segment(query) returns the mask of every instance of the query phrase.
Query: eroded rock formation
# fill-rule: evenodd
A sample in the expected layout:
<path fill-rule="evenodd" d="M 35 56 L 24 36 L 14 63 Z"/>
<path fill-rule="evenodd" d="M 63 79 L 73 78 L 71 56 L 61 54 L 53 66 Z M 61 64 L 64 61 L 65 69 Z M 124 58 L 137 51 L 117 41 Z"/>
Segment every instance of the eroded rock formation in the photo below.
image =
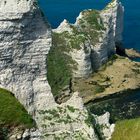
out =
<path fill-rule="evenodd" d="M 64 20 L 57 29 L 52 30 L 61 36 L 63 36 L 64 41 L 66 41 L 66 47 L 69 47 L 69 50 L 62 50 L 68 52 L 77 65 L 77 69 L 72 69 L 73 73 L 72 71 L 74 77 L 86 77 L 99 68 L 102 64 L 106 62 L 111 55 L 115 53 L 116 48 L 116 44 L 122 43 L 123 21 L 123 17 L 124 9 L 120 2 L 118 0 L 114 0 L 108 4 L 103 10 L 99 11 L 90 9 L 91 10 L 88 10 L 82 11 L 77 19 L 75 24 L 70 24 L 68 21 Z M 65 34 L 64 36 L 62 35 Z M 62 42 L 57 42 L 60 43 Z"/>
<path fill-rule="evenodd" d="M 98 136 L 95 134 L 94 127 L 94 123 L 86 109 L 84 108 L 82 100 L 78 95 L 78 92 L 74 93 L 70 100 L 58 106 L 55 102 L 49 85 L 46 76 L 48 68 L 46 65 L 46 58 L 52 44 L 51 29 L 48 23 L 44 21 L 35 0 L 12 0 L 8 1 L 4 0 L 0 0 L 0 87 L 10 90 L 25 107 L 28 111 L 36 120 L 38 129 L 35 135 L 39 135 L 37 139 L 45 139 L 54 140 L 58 138 L 61 139 L 65 138 L 72 140 L 79 139 L 94 140 L 98 140 Z M 66 59 L 70 60 L 68 68 L 72 67 L 72 75 L 76 77 L 84 77 L 89 75 L 103 63 L 107 60 L 110 55 L 115 52 L 115 43 L 121 41 L 121 35 L 122 29 L 120 24 L 122 23 L 123 9 L 121 5 L 117 0 L 113 0 L 103 11 L 99 11 L 87 10 L 82 12 L 74 25 L 70 24 L 66 21 L 63 22 L 54 33 L 56 38 L 55 42 L 59 47 L 58 38 L 64 39 L 63 43 L 68 46 L 64 54 Z M 61 73 L 57 74 L 68 77 L 69 73 L 69 69 L 65 76 L 60 68 Z M 53 74 L 48 78 L 53 78 Z M 64 71 L 65 69 L 65 65 L 63 65 Z M 62 53 L 63 50 L 59 49 Z M 57 58 L 55 59 L 62 60 Z"/>
<path fill-rule="evenodd" d="M 8 1 L 4 0 L 0 0 L 0 87 L 5 88 L 14 93 L 14 94 L 18 99 L 26 108 L 33 115 L 37 109 L 41 108 L 45 108 L 53 105 L 54 103 L 53 97 L 51 93 L 51 90 L 48 84 L 46 76 L 46 56 L 51 45 L 52 40 L 51 37 L 51 29 L 48 23 L 43 20 L 41 13 L 34 0 L 25 1 L 27 0 L 12 0 Z"/>
<path fill-rule="evenodd" d="M 100 68 L 103 64 L 107 62 L 108 58 L 112 55 L 116 53 L 116 46 L 122 43 L 123 19 L 123 14 L 124 10 L 122 4 L 117 0 L 113 0 L 101 11 L 91 9 L 82 11 L 77 18 L 75 23 L 71 24 L 66 20 L 63 21 L 58 28 L 53 30 L 53 44 L 49 52 L 47 61 L 48 63 L 48 81 L 51 86 L 53 94 L 56 95 L 61 94 L 65 96 L 64 91 L 66 92 L 66 86 L 69 93 L 68 84 L 72 87 L 77 78 L 85 78 L 90 77 L 91 74 Z"/>

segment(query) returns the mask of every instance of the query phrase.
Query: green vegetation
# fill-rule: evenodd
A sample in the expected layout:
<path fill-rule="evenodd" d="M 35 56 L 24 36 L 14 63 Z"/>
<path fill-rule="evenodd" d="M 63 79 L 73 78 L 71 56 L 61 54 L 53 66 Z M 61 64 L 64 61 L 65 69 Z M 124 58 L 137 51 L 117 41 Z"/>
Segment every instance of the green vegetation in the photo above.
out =
<path fill-rule="evenodd" d="M 8 91 L 4 89 L 1 89 L 0 87 L 0 128 L 2 128 L 6 126 L 9 127 L 17 126 L 21 126 L 29 128 L 33 127 L 34 125 L 33 121 L 30 115 L 29 116 L 27 112 L 24 108 L 17 100 L 14 96 L 13 94 Z"/>
<path fill-rule="evenodd" d="M 103 22 L 100 17 L 100 11 L 94 10 L 88 10 L 90 11 L 86 11 L 86 14 L 84 20 L 89 24 L 91 24 L 89 25 L 93 27 L 92 28 L 99 31 L 100 30 L 105 30 L 103 23 Z"/>
<path fill-rule="evenodd" d="M 73 109 L 75 108 L 71 106 L 67 106 L 67 110 L 66 108 L 58 107 L 56 109 L 52 109 L 43 111 L 39 110 L 41 111 L 38 113 L 42 114 L 46 114 L 44 116 L 44 120 L 49 121 L 51 126 L 52 124 L 53 123 L 55 124 L 56 123 L 64 123 L 66 124 L 74 122 L 75 120 L 71 118 L 71 117 L 66 111 L 66 110 L 72 112 L 70 113 L 75 113 L 71 111 L 75 111 L 77 109 Z M 43 127 L 47 127 L 47 126 L 43 124 Z M 51 122 L 52 120 L 53 122 Z M 49 124 L 48 122 L 47 124 Z"/>
<path fill-rule="evenodd" d="M 80 49 L 80 45 L 85 42 L 86 38 L 84 35 L 85 34 L 79 34 L 81 33 L 78 34 L 74 33 L 73 35 L 69 36 L 68 36 L 67 40 L 69 38 L 70 39 L 69 42 L 70 48 L 75 49 Z"/>
<path fill-rule="evenodd" d="M 92 44 L 94 45 L 98 42 L 99 38 L 102 34 L 103 31 L 106 30 L 103 24 L 103 22 L 100 16 L 100 11 L 94 10 L 86 10 L 82 12 L 83 16 L 82 20 L 81 18 L 80 21 L 80 25 L 82 30 L 85 35 L 86 36 L 90 39 Z"/>
<path fill-rule="evenodd" d="M 55 140 L 63 140 L 68 139 L 72 137 L 74 137 L 75 140 L 87 140 L 87 136 L 86 138 L 83 133 L 77 130 L 77 131 L 72 132 L 74 133 L 65 132 L 58 134 L 60 135 L 54 134 L 46 134 L 45 137 L 48 138 L 49 136 L 54 137 Z"/>
<path fill-rule="evenodd" d="M 93 125 L 95 122 L 93 115 L 89 112 L 91 111 L 88 111 L 88 116 L 86 120 L 85 119 L 85 123 L 89 126 Z"/>
<path fill-rule="evenodd" d="M 31 128 L 35 126 L 35 124 L 33 120 L 30 115 L 29 115 L 25 109 L 18 101 L 14 96 L 13 94 L 8 91 L 4 89 L 0 88 L 0 139 L 5 140 L 7 140 L 8 133 L 14 128 L 12 127 L 18 127 L 22 129 L 29 128 Z"/>
<path fill-rule="evenodd" d="M 85 41 L 85 38 L 83 34 L 78 34 L 76 28 L 73 27 L 73 34 L 69 34 L 68 32 L 58 33 L 53 33 L 53 37 L 52 35 L 53 41 L 53 45 L 50 50 L 47 59 L 47 66 L 48 70 L 47 75 L 50 86 L 51 86 L 53 95 L 56 96 L 59 94 L 61 94 L 65 87 L 70 85 L 70 84 L 72 77 L 72 69 L 77 69 L 76 62 L 73 61 L 69 53 L 73 49 L 80 49 L 80 44 Z"/>
<path fill-rule="evenodd" d="M 70 84 L 70 80 L 72 76 L 71 65 L 70 66 L 71 62 L 73 65 L 73 62 L 71 58 L 67 53 L 69 52 L 69 49 L 65 40 L 64 41 L 64 36 L 56 33 L 53 33 L 53 46 L 51 48 L 47 58 L 47 65 L 48 70 L 47 75 L 49 83 L 52 89 L 52 92 L 54 95 L 55 96 L 62 92 L 63 88 L 68 85 Z"/>
<path fill-rule="evenodd" d="M 139 140 L 140 138 L 140 118 L 136 118 L 136 119 L 125 120 L 117 122 L 116 124 L 115 131 L 112 136 L 112 140 Z"/>
<path fill-rule="evenodd" d="M 105 87 L 101 85 L 97 84 L 94 88 L 95 88 L 94 91 L 95 94 L 104 92 L 105 91 Z"/>
<path fill-rule="evenodd" d="M 73 106 L 69 106 L 69 104 L 67 107 L 69 111 L 73 112 L 73 114 L 76 110 Z"/>

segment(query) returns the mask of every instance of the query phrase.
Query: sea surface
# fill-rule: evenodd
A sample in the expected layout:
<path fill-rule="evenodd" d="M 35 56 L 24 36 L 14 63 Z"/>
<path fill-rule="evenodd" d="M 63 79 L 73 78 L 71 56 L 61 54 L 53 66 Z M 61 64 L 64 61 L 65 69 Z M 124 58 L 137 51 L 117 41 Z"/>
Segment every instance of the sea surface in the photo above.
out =
<path fill-rule="evenodd" d="M 64 19 L 67 19 L 69 22 L 74 23 L 76 19 L 76 18 L 82 10 L 87 9 L 102 9 L 112 0 L 39 0 L 39 3 L 40 7 L 49 21 L 52 27 L 52 28 L 56 28 Z M 121 0 L 121 1 L 125 8 L 124 30 L 124 35 L 123 33 L 124 39 L 124 44 L 125 48 L 134 48 L 139 51 L 140 51 L 140 0 Z"/>

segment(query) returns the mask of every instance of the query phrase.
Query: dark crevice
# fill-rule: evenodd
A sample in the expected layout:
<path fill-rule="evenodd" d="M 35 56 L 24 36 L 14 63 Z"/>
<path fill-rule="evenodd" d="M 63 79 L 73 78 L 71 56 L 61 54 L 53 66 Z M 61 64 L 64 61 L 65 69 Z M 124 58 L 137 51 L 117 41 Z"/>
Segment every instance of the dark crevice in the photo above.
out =
<path fill-rule="evenodd" d="M 116 54 L 120 55 L 121 56 L 125 56 L 126 58 L 127 55 L 125 51 L 125 48 L 123 48 L 123 44 L 119 42 L 116 42 L 115 46 L 116 48 Z"/>

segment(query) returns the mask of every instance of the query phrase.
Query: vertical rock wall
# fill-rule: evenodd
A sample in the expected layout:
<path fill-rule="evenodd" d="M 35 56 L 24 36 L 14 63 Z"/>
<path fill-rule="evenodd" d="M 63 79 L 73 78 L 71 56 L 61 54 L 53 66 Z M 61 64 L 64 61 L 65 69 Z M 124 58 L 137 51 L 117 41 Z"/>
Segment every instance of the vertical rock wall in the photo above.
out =
<path fill-rule="evenodd" d="M 46 74 L 46 56 L 50 47 L 52 43 L 50 26 L 44 20 L 38 7 L 36 2 L 32 0 L 4 0 L 0 0 L 0 87 L 5 88 L 15 94 L 18 99 L 26 108 L 30 113 L 34 115 L 36 109 L 42 109 L 51 106 L 53 106 L 54 102 L 53 96 L 52 96 L 50 88 L 47 81 Z"/>
<path fill-rule="evenodd" d="M 112 0 L 112 2 L 111 2 L 100 12 L 100 16 L 103 22 L 105 29 L 105 30 L 99 40 L 92 49 L 93 50 L 91 56 L 92 56 L 92 60 L 91 60 L 93 65 L 93 69 L 98 69 L 102 64 L 106 62 L 111 55 L 115 53 L 116 47 L 116 43 L 122 43 L 122 37 L 123 27 L 123 23 L 124 9 L 121 3 L 117 0 Z"/>
<path fill-rule="evenodd" d="M 104 9 L 100 11 L 96 10 L 89 9 L 89 10 L 82 11 L 79 16 L 78 16 L 75 24 L 71 24 L 67 22 L 64 20 L 57 29 L 54 30 L 54 32 L 59 33 L 61 37 L 62 33 L 69 32 L 70 37 L 71 35 L 71 40 L 66 38 L 65 39 L 72 41 L 73 38 L 78 36 L 85 36 L 84 40 L 80 39 L 83 41 L 77 43 L 77 50 L 73 49 L 73 51 L 71 48 L 71 54 L 72 58 L 77 64 L 77 70 L 73 70 L 73 73 L 74 77 L 86 77 L 99 68 L 102 64 L 106 62 L 111 55 L 115 53 L 116 49 L 116 44 L 122 42 L 123 22 L 124 9 L 121 3 L 117 0 L 112 0 Z M 71 45 L 68 47 L 72 48 Z M 76 31 L 77 33 L 74 32 Z"/>
<path fill-rule="evenodd" d="M 86 109 L 84 108 L 83 103 L 81 98 L 79 98 L 78 93 L 74 93 L 72 98 L 68 101 L 61 105 L 57 105 L 54 100 L 51 90 L 46 77 L 46 60 L 48 52 L 52 44 L 51 29 L 47 22 L 45 22 L 43 18 L 35 0 L 0 0 L 0 87 L 7 89 L 14 93 L 17 98 L 35 118 L 39 129 L 39 139 L 50 139 L 55 140 L 57 138 L 62 139 L 66 137 L 68 139 L 80 139 L 84 138 L 90 140 L 98 140 L 98 136 L 94 133 L 94 126 L 92 121 Z M 106 19 L 109 23 L 107 22 L 106 26 L 107 29 L 103 34 L 101 39 L 100 37 L 98 42 L 94 42 L 94 47 L 89 38 L 83 37 L 83 34 L 76 36 L 79 42 L 80 48 L 77 52 L 75 48 L 75 52 L 70 50 L 72 57 L 77 63 L 79 68 L 75 72 L 75 76 L 81 77 L 89 75 L 95 68 L 100 66 L 108 57 L 110 52 L 114 51 L 115 47 L 115 36 L 117 41 L 121 39 L 120 35 L 121 31 L 115 31 L 119 26 L 120 22 L 118 22 L 116 26 L 116 20 L 112 20 L 112 16 L 114 12 L 116 16 L 117 11 L 113 11 L 113 6 L 111 9 L 111 15 L 109 14 Z M 67 23 L 66 31 L 71 32 L 71 27 Z M 113 2 L 118 9 L 118 1 L 113 1 Z M 81 28 L 77 23 L 73 27 Z M 65 27 L 61 29 L 65 32 Z M 59 30 L 60 34 L 63 31 Z M 38 133 L 34 134 L 38 136 Z M 114 41 L 113 43 L 110 41 Z"/>

